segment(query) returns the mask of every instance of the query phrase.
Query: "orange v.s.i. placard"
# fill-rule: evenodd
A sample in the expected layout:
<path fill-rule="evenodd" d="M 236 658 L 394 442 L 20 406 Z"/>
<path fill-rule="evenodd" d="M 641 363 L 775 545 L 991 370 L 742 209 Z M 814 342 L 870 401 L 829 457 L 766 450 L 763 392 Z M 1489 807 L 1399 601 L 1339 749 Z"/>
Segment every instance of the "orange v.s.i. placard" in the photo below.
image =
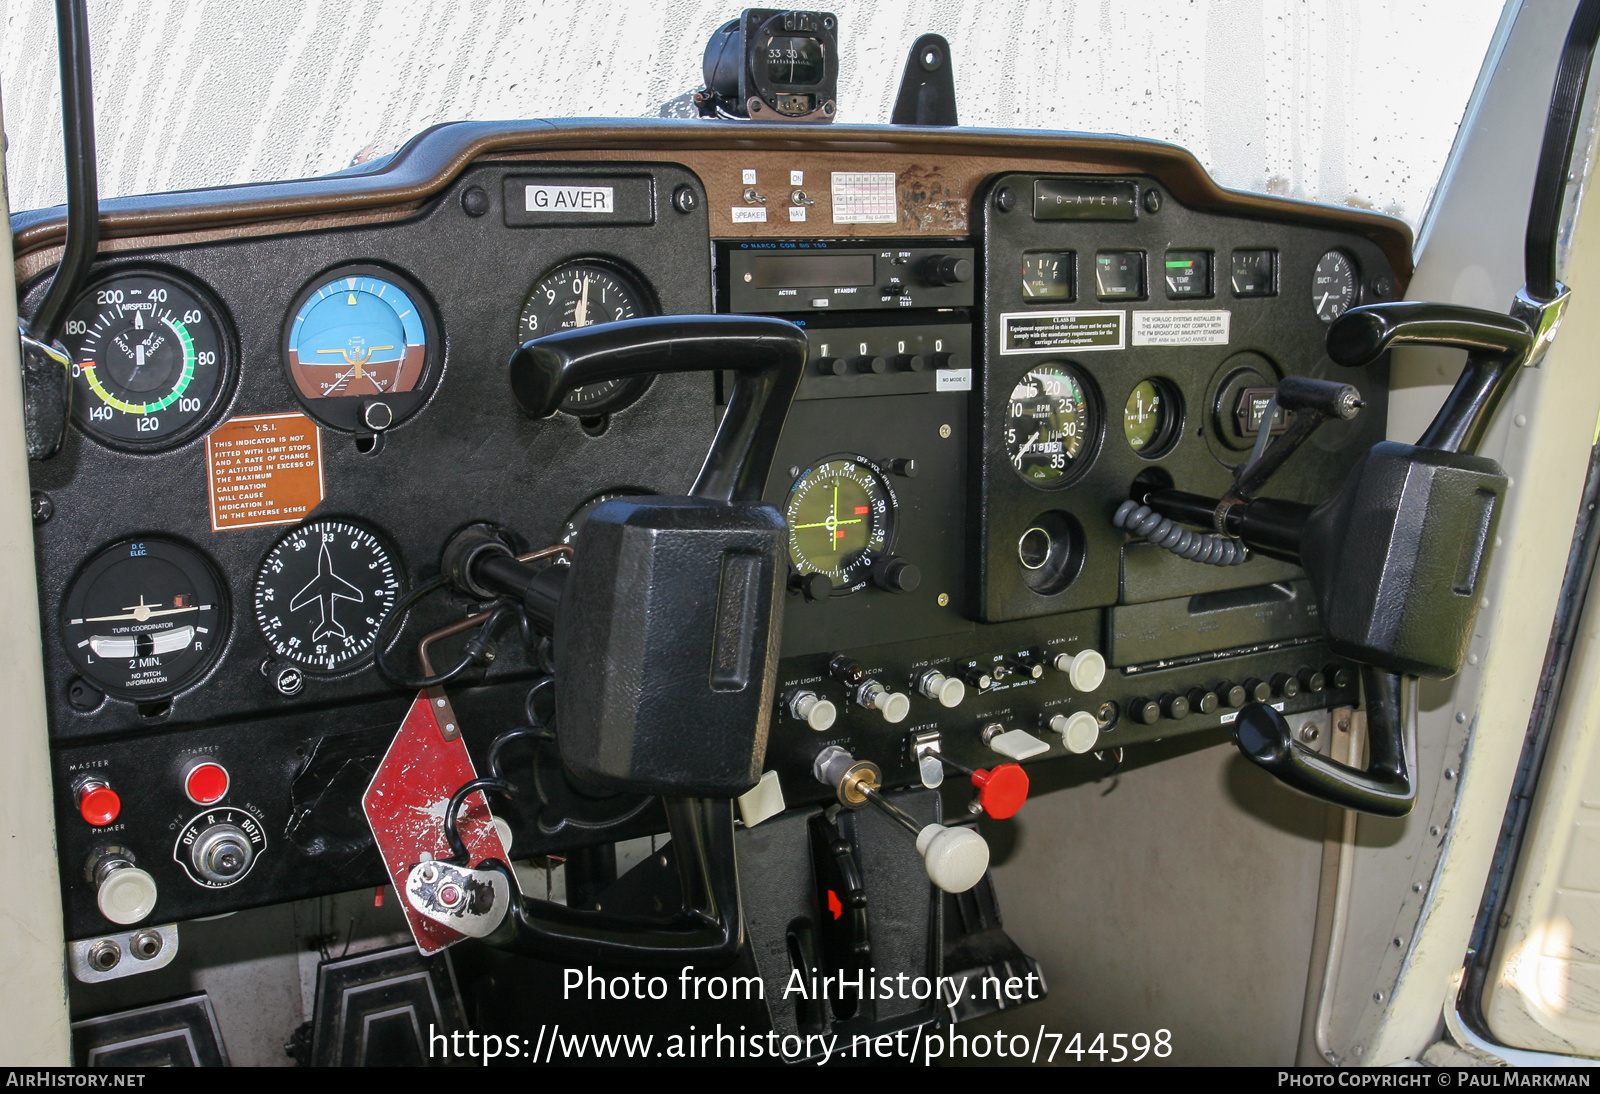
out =
<path fill-rule="evenodd" d="M 305 413 L 290 413 L 237 417 L 224 422 L 206 437 L 206 448 L 211 527 L 214 532 L 300 522 L 324 499 L 324 485 L 319 427 Z"/>

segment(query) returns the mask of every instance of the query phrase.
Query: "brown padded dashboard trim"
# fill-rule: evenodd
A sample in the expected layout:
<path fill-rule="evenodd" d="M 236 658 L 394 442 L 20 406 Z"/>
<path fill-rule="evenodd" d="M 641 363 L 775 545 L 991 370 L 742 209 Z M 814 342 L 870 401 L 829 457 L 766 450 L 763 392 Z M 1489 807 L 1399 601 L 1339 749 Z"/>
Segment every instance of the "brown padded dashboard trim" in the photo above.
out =
<path fill-rule="evenodd" d="M 382 162 L 337 175 L 103 200 L 101 206 L 102 253 L 247 236 L 274 235 L 401 219 L 414 213 L 477 160 L 671 160 L 697 173 L 707 189 L 712 236 L 719 238 L 786 237 L 954 236 L 968 234 L 973 197 L 986 178 L 1009 171 L 1150 175 L 1188 207 L 1210 212 L 1353 232 L 1367 237 L 1386 253 L 1402 292 L 1412 273 L 1412 233 L 1402 221 L 1376 213 L 1226 189 L 1218 185 L 1189 151 L 1166 143 L 1129 137 L 1032 131 L 878 126 L 775 126 L 711 121 L 582 119 L 449 123 L 429 128 Z M 896 171 L 901 202 L 900 224 L 836 225 L 821 215 L 803 224 L 787 221 L 789 169 L 806 170 L 806 190 L 821 211 L 828 208 L 828 188 L 812 182 L 828 170 Z M 17 279 L 22 284 L 58 261 L 66 211 L 59 206 L 11 216 Z M 755 168 L 768 201 L 769 223 L 733 223 L 731 208 L 743 204 L 743 168 Z"/>

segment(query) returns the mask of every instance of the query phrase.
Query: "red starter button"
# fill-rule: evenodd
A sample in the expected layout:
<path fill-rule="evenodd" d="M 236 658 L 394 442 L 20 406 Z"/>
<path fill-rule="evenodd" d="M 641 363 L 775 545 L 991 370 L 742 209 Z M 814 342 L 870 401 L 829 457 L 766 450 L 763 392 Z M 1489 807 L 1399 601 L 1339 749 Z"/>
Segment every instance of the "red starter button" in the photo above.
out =
<path fill-rule="evenodd" d="M 185 791 L 190 800 L 199 805 L 210 805 L 222 799 L 229 788 L 229 775 L 223 767 L 217 764 L 208 762 L 196 765 L 185 778 Z"/>
<path fill-rule="evenodd" d="M 81 815 L 88 824 L 98 827 L 104 827 L 114 822 L 120 814 L 120 799 L 116 792 L 106 785 L 99 784 L 86 787 L 78 794 L 78 805 Z"/>
<path fill-rule="evenodd" d="M 979 801 L 985 812 L 991 817 L 998 820 L 1008 819 L 1020 811 L 1027 799 L 1030 783 L 1026 772 L 1018 763 L 999 764 L 990 771 L 980 769 L 972 773 L 971 781 L 979 791 Z"/>

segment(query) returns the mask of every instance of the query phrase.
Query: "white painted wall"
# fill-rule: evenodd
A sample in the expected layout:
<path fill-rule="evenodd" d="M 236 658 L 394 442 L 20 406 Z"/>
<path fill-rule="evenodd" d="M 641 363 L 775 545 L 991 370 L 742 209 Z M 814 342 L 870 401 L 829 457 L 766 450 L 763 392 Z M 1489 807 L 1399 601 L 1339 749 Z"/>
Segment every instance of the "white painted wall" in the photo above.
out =
<path fill-rule="evenodd" d="M 843 53 L 840 121 L 886 123 L 907 50 L 917 34 L 934 30 L 951 40 L 964 125 L 1115 132 L 1176 142 L 1191 149 L 1224 185 L 1381 209 L 1418 224 L 1448 152 L 1503 0 L 1091 0 L 839 0 Z M 320 174 L 390 151 L 428 125 L 452 120 L 571 116 L 657 117 L 671 100 L 700 86 L 703 45 L 714 28 L 739 11 L 733 0 L 305 0 L 295 3 L 224 0 L 91 0 L 102 189 L 106 196 Z M 64 200 L 52 0 L 6 0 L 0 72 L 9 123 L 8 176 L 12 209 L 35 208 Z"/>

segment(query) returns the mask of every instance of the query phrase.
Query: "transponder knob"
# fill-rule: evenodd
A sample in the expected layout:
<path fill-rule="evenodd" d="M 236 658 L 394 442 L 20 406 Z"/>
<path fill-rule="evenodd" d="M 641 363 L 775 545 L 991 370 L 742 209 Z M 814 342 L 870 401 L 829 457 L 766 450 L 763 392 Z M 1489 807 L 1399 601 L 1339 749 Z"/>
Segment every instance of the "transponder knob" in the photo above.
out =
<path fill-rule="evenodd" d="M 938 701 L 944 708 L 954 708 L 964 700 L 966 687 L 960 679 L 946 676 L 939 671 L 930 669 L 921 674 L 916 681 L 917 690 L 926 697 Z"/>
<path fill-rule="evenodd" d="M 789 700 L 787 708 L 792 717 L 805 722 L 813 731 L 824 732 L 832 727 L 837 717 L 837 709 L 834 703 L 807 689 L 795 693 Z"/>

